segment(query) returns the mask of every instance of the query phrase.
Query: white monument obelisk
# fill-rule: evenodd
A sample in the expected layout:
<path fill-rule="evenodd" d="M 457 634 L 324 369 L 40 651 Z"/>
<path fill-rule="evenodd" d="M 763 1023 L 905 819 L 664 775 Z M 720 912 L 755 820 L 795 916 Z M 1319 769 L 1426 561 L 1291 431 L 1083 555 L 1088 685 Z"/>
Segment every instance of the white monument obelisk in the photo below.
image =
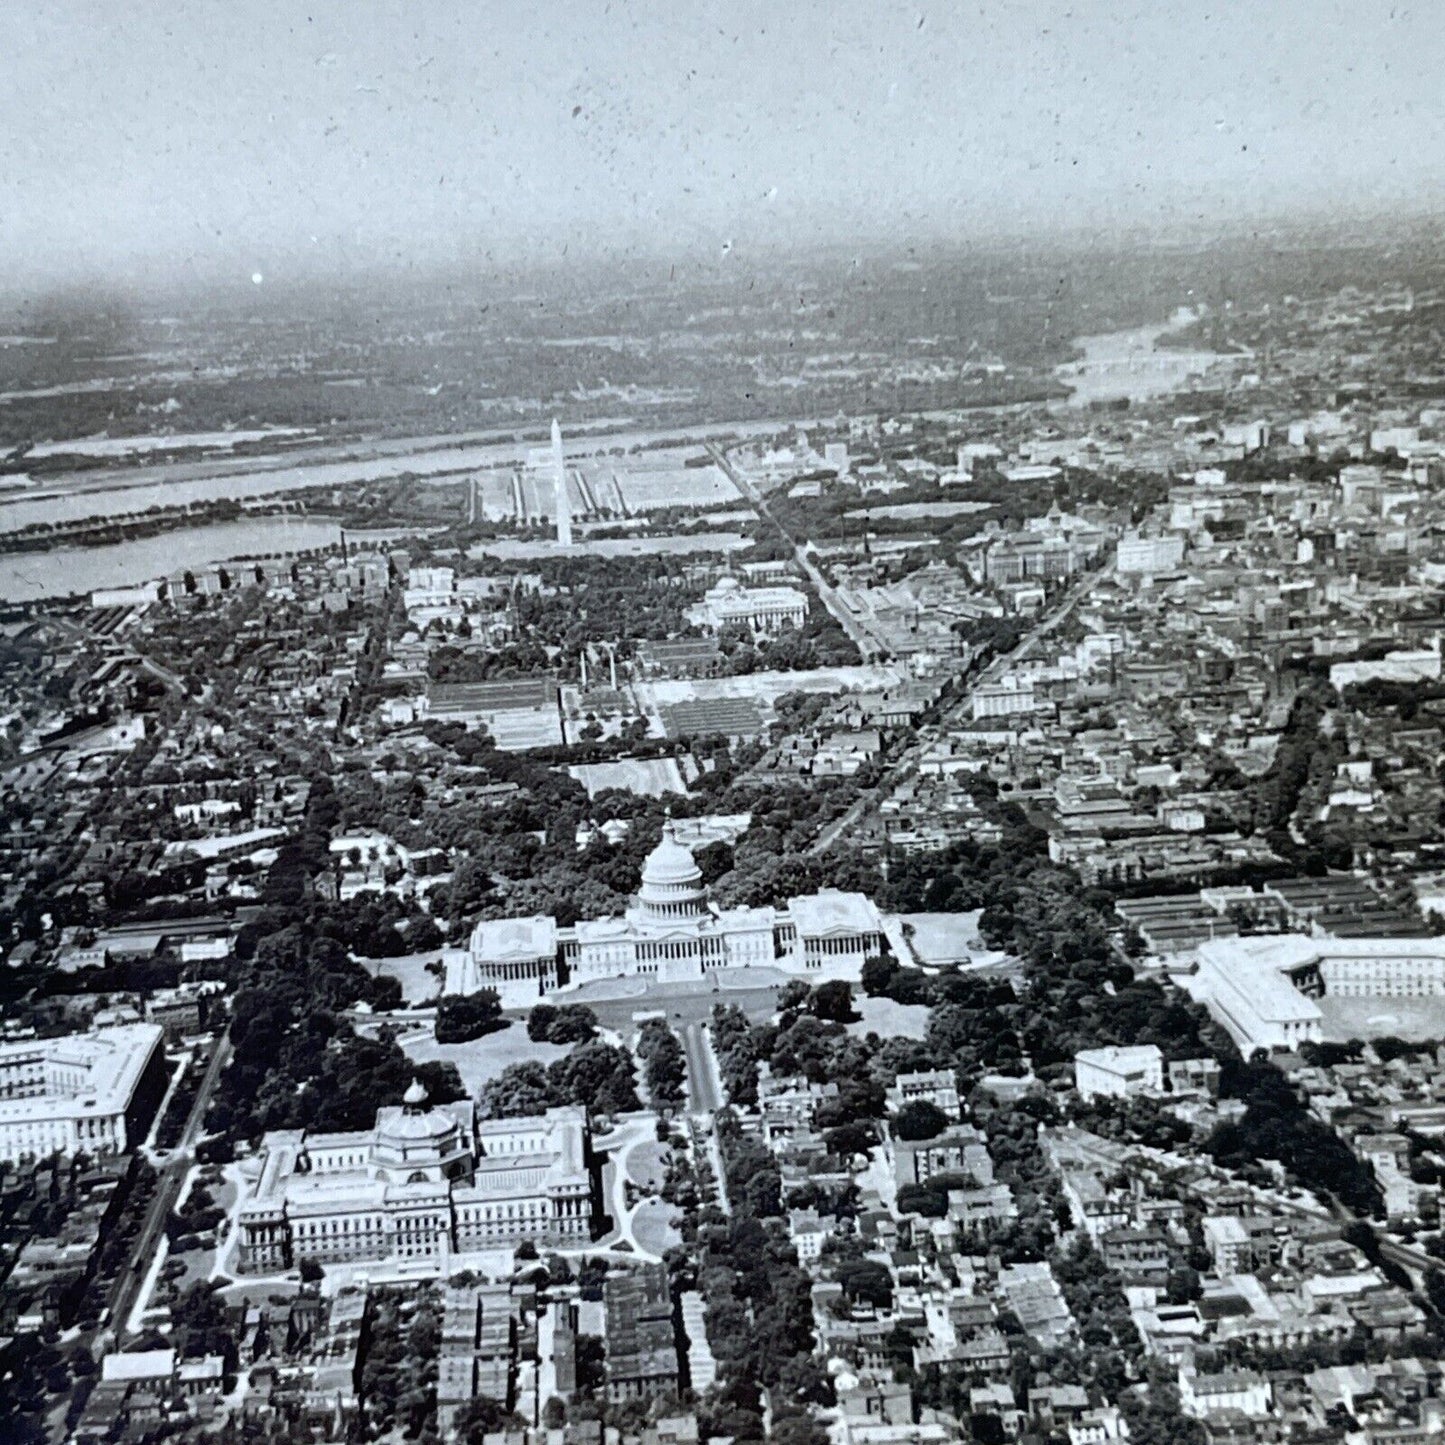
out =
<path fill-rule="evenodd" d="M 552 422 L 551 437 L 552 458 L 555 477 L 557 546 L 570 549 L 573 541 L 570 507 L 568 497 L 566 468 L 559 422 L 554 418 Z"/>

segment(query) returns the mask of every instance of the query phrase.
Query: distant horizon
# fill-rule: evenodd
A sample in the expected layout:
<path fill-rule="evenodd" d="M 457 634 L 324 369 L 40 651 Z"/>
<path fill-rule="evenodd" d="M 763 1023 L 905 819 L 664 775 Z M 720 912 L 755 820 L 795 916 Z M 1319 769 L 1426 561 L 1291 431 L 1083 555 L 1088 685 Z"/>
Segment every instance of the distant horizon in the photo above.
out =
<path fill-rule="evenodd" d="M 1138 223 L 1110 228 L 1075 226 L 996 228 L 964 236 L 844 236 L 816 239 L 803 249 L 772 241 L 733 249 L 724 257 L 667 247 L 547 257 L 535 254 L 503 260 L 489 256 L 349 258 L 345 265 L 328 265 L 313 254 L 290 261 L 280 257 L 272 270 L 245 275 L 219 263 L 187 270 L 139 262 L 111 275 L 98 273 L 24 285 L 0 276 L 0 312 L 15 322 L 43 310 L 97 310 L 171 304 L 184 311 L 195 305 L 245 302 L 261 312 L 296 296 L 333 290 L 365 296 L 379 286 L 449 288 L 488 282 L 550 288 L 597 281 L 620 282 L 628 272 L 640 287 L 744 280 L 756 268 L 808 271 L 856 266 L 897 270 L 970 258 L 1029 262 L 1135 255 L 1207 253 L 1256 247 L 1276 250 L 1430 248 L 1445 245 L 1436 229 L 1445 213 L 1444 199 L 1409 210 L 1386 207 L 1303 209 L 1250 217 L 1218 217 L 1208 230 L 1194 226 Z"/>

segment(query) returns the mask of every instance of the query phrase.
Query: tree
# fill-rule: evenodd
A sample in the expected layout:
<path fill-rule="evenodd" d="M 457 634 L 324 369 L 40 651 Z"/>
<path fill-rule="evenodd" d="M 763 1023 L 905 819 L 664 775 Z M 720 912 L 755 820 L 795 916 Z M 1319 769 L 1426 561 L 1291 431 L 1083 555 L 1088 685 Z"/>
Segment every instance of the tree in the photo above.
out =
<path fill-rule="evenodd" d="M 579 1392 L 586 1394 L 594 1394 L 605 1386 L 605 1343 L 601 1337 L 579 1333 L 576 1339 L 576 1375 Z"/>
<path fill-rule="evenodd" d="M 439 926 L 431 916 L 424 914 L 416 914 L 408 923 L 405 935 L 405 942 L 409 952 L 419 953 L 442 947 L 445 938 Z"/>
<path fill-rule="evenodd" d="M 757 1057 L 753 1030 L 745 1014 L 735 1005 L 717 1004 L 714 1008 L 712 1018 L 712 1038 L 723 1081 L 729 1100 L 737 1105 L 751 1105 L 757 1102 Z"/>
<path fill-rule="evenodd" d="M 631 1058 L 626 1051 L 598 1040 L 579 1046 L 572 1054 L 554 1062 L 546 1071 L 547 1086 L 557 1104 L 582 1104 L 597 1113 L 622 1113 L 635 1111 L 641 1108 L 634 1086 Z"/>
<path fill-rule="evenodd" d="M 655 1108 L 672 1110 L 682 1107 L 686 1072 L 684 1055 L 678 1039 L 666 1023 L 660 1020 L 648 1020 L 639 1032 L 638 1051 L 645 1063 L 648 1093 Z"/>
<path fill-rule="evenodd" d="M 1200 1276 L 1194 1269 L 1186 1265 L 1182 1265 L 1169 1270 L 1167 1285 L 1167 1299 L 1170 1304 L 1179 1305 L 1187 1303 L 1200 1297 L 1202 1292 Z"/>
<path fill-rule="evenodd" d="M 871 997 L 885 996 L 895 969 L 891 960 L 879 955 L 874 955 L 865 960 L 861 972 L 861 983 L 865 993 Z"/>
<path fill-rule="evenodd" d="M 487 1395 L 476 1395 L 463 1409 L 457 1418 L 455 1430 L 456 1438 L 470 1445 L 481 1445 L 486 1435 L 523 1426 L 525 1422 L 513 1412 L 509 1412 L 502 1403 Z"/>
<path fill-rule="evenodd" d="M 694 859 L 701 872 L 703 886 L 710 887 L 732 870 L 734 865 L 734 855 L 732 847 L 724 841 L 718 840 L 699 847 L 694 852 Z"/>
<path fill-rule="evenodd" d="M 846 1024 L 853 1021 L 859 1017 L 853 1009 L 852 992 L 849 984 L 841 979 L 820 984 L 813 990 L 809 1005 L 810 1011 L 820 1019 Z"/>
<path fill-rule="evenodd" d="M 941 1218 L 947 1213 L 948 1203 L 946 1192 L 926 1184 L 906 1184 L 899 1189 L 897 1195 L 897 1206 L 900 1213 L 906 1214 L 913 1213 L 934 1218 Z"/>
<path fill-rule="evenodd" d="M 806 1412 L 792 1412 L 775 1417 L 769 1438 L 777 1445 L 826 1445 L 831 1437 L 822 1423 Z"/>
<path fill-rule="evenodd" d="M 499 996 L 495 989 L 483 989 L 469 995 L 444 997 L 438 1005 L 434 1036 L 439 1043 L 467 1042 L 508 1026 L 503 1018 Z"/>
<path fill-rule="evenodd" d="M 491 1118 L 522 1117 L 544 1113 L 555 1102 L 546 1071 L 538 1061 L 529 1060 L 509 1065 L 482 1088 L 479 1101 L 486 1115 Z"/>
<path fill-rule="evenodd" d="M 557 1017 L 558 1009 L 549 1003 L 541 1002 L 534 1005 L 529 1012 L 526 1026 L 529 1039 L 534 1042 L 544 1042 L 549 1040 L 551 1027 Z"/>
<path fill-rule="evenodd" d="M 887 1267 L 875 1261 L 866 1259 L 845 1260 L 836 1270 L 836 1277 L 849 1299 L 869 1303 L 880 1309 L 891 1307 L 893 1292 L 892 1279 Z"/>
<path fill-rule="evenodd" d="M 828 1131 L 824 1135 L 825 1146 L 829 1153 L 847 1159 L 856 1154 L 868 1154 L 877 1141 L 873 1126 L 865 1121 L 841 1125 Z"/>
<path fill-rule="evenodd" d="M 537 1003 L 530 1011 L 527 1023 L 528 1037 L 535 1042 L 549 1042 L 555 1044 L 586 1043 L 596 1036 L 597 1024 L 595 1013 L 584 1004 L 570 1004 L 559 1007 L 546 1003 Z"/>
<path fill-rule="evenodd" d="M 901 1140 L 913 1141 L 934 1139 L 950 1125 L 949 1117 L 929 1099 L 914 1099 L 904 1104 L 894 1121 L 893 1134 Z"/>
<path fill-rule="evenodd" d="M 805 980 L 793 979 L 785 985 L 777 999 L 778 1010 L 783 1013 L 795 1012 L 805 1007 L 812 993 L 812 989 Z"/>
<path fill-rule="evenodd" d="M 747 1210 L 757 1217 L 777 1217 L 781 1212 L 781 1176 L 775 1165 L 758 1171 L 747 1180 L 744 1190 L 744 1198 Z"/>

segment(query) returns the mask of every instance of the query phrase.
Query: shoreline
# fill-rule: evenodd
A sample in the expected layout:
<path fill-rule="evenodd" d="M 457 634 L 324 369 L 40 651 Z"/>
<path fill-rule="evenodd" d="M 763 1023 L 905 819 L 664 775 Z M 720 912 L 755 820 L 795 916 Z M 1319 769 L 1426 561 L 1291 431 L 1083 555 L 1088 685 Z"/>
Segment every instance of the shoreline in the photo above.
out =
<path fill-rule="evenodd" d="M 340 519 L 291 500 L 291 493 L 408 480 L 439 485 L 481 472 L 520 465 L 543 433 L 523 426 L 406 438 L 360 437 L 256 455 L 145 462 L 122 468 L 101 467 L 56 474 L 33 489 L 0 493 L 0 601 L 27 605 L 83 595 L 98 588 L 140 586 L 157 578 L 152 553 L 162 544 L 228 529 L 294 527 L 329 537 L 307 542 L 300 550 L 335 544 L 345 529 Z M 1145 357 L 1161 383 L 1145 390 L 1147 396 L 1178 389 L 1194 369 L 1225 359 L 1225 354 L 1152 351 L 1155 339 L 1194 320 L 1177 315 L 1166 322 L 1074 338 L 1082 356 L 1053 368 L 1047 382 L 1075 387 L 1070 396 L 932 409 L 918 414 L 938 421 L 964 411 L 1019 411 L 1032 404 L 1079 406 L 1099 397 L 1078 383 L 1093 367 L 1135 369 Z M 789 417 L 639 428 L 632 417 L 580 424 L 565 440 L 570 459 L 617 452 L 644 455 L 721 439 L 751 438 L 818 426 L 817 419 Z M 240 552 L 213 538 L 214 547 L 180 547 L 192 566 L 222 565 L 244 555 L 265 555 L 265 548 L 235 540 Z M 83 589 L 48 584 L 36 574 L 56 570 L 64 558 L 95 574 Z M 149 506 L 137 506 L 149 491 L 156 498 Z"/>

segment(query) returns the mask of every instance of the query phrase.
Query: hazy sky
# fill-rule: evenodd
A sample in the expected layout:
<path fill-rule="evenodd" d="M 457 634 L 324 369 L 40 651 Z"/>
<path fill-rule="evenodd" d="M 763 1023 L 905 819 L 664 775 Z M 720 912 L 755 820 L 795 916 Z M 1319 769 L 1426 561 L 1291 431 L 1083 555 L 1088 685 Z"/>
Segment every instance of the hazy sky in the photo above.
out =
<path fill-rule="evenodd" d="M 635 249 L 700 254 L 785 242 L 951 237 L 1059 223 L 1221 224 L 1238 215 L 1382 202 L 1429 210 L 1445 193 L 1445 29 L 1438 0 L 1135 0 L 1000 0 L 991 4 L 874 0 L 612 0 L 407 0 L 403 3 L 218 0 L 203 4 L 6 0 L 0 25 L 7 62 L 0 94 L 0 257 L 11 283 L 144 269 L 240 276 L 492 254 L 499 259 Z"/>

